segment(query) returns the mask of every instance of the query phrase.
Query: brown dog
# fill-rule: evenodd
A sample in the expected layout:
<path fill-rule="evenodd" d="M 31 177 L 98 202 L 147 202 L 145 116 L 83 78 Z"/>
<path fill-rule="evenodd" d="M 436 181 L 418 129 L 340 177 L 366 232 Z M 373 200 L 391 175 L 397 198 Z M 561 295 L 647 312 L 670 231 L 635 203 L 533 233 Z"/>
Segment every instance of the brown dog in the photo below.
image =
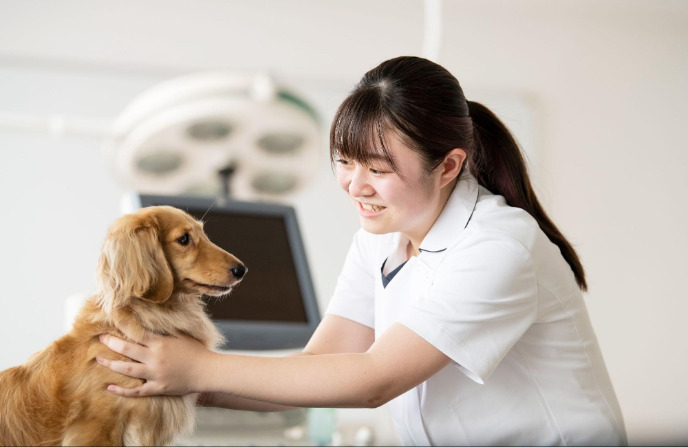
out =
<path fill-rule="evenodd" d="M 212 243 L 203 232 L 202 225 L 180 209 L 164 206 L 146 208 L 120 218 L 109 228 L 97 266 L 97 294 L 87 301 L 77 317 L 72 331 L 32 357 L 25 364 L 0 372 L 0 445 L 159 445 L 172 443 L 175 437 L 193 429 L 195 396 L 124 398 L 110 393 L 105 389 L 109 383 L 131 388 L 143 382 L 117 374 L 97 364 L 95 356 L 124 359 L 99 342 L 98 335 L 107 332 L 126 339 L 118 327 L 138 341 L 147 333 L 166 334 L 187 334 L 213 349 L 221 342 L 221 337 L 205 312 L 202 295 L 219 296 L 228 294 L 247 271 L 239 260 Z"/>

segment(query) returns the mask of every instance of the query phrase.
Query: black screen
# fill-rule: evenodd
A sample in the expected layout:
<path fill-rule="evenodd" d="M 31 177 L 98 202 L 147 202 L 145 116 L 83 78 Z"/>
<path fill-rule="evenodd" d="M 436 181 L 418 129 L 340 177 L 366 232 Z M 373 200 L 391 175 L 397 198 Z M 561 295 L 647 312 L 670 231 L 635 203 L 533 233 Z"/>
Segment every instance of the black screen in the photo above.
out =
<path fill-rule="evenodd" d="M 242 261 L 249 270 L 240 284 L 234 288 L 230 295 L 221 299 L 208 298 L 208 311 L 214 320 L 272 321 L 279 322 L 307 322 L 307 317 L 302 298 L 295 265 L 284 219 L 280 216 L 253 215 L 249 213 L 234 214 L 226 212 L 216 213 L 210 212 L 188 212 L 196 218 L 205 222 L 204 229 L 210 240 Z"/>

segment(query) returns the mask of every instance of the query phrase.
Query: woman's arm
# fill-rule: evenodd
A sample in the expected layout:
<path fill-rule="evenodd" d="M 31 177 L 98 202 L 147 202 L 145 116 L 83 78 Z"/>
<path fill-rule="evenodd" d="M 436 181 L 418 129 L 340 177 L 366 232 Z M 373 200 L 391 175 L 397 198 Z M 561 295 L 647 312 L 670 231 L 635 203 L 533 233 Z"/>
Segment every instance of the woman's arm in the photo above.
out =
<path fill-rule="evenodd" d="M 368 327 L 345 318 L 333 315 L 326 315 L 316 329 L 310 340 L 301 353 L 291 354 L 292 356 L 352 352 L 365 352 L 372 344 L 374 340 L 374 330 Z M 239 410 L 268 412 L 289 410 L 297 407 L 287 406 L 243 398 L 229 394 L 217 392 L 201 393 L 197 404 L 201 406 L 226 408 Z"/>
<path fill-rule="evenodd" d="M 224 393 L 218 393 L 212 392 L 210 393 L 201 393 L 196 403 L 197 406 L 222 408 L 236 410 L 263 412 L 275 412 L 291 410 L 299 407 L 287 406 L 243 398 Z"/>
<path fill-rule="evenodd" d="M 98 361 L 118 372 L 147 380 L 141 387 L 126 389 L 110 386 L 110 391 L 125 396 L 137 396 L 161 394 L 185 394 L 191 392 L 218 392 L 237 397 L 289 406 L 316 407 L 377 407 L 425 380 L 447 365 L 450 360 L 437 349 L 403 325 L 394 324 L 364 352 L 352 352 L 321 354 L 321 350 L 329 350 L 328 343 L 338 346 L 350 346 L 337 338 L 346 338 L 346 334 L 329 333 L 337 324 L 325 326 L 321 332 L 328 334 L 319 341 L 316 337 L 306 350 L 312 350 L 313 355 L 299 355 L 279 358 L 246 356 L 211 352 L 190 338 L 153 337 L 143 342 L 143 346 L 131 344 L 110 336 L 104 337 L 104 342 L 112 349 L 140 363 L 103 360 Z M 351 344 L 359 348 L 364 345 L 359 341 Z"/>
<path fill-rule="evenodd" d="M 375 339 L 374 329 L 346 318 L 334 315 L 325 315 L 301 354 L 324 354 L 347 353 L 359 353 L 366 352 L 371 346 Z"/>

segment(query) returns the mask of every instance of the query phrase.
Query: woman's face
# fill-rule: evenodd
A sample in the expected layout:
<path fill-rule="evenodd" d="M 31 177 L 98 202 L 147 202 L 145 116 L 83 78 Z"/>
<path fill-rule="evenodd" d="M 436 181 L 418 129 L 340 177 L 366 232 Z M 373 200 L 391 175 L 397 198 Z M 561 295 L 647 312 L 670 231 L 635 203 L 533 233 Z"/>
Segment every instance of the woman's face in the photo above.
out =
<path fill-rule="evenodd" d="M 370 233 L 379 234 L 394 232 L 401 232 L 417 247 L 432 226 L 445 203 L 441 196 L 439 175 L 435 172 L 431 173 L 426 172 L 419 154 L 405 146 L 395 135 L 391 134 L 385 140 L 388 151 L 395 163 L 397 172 L 393 171 L 387 162 L 382 157 L 365 165 L 343 158 L 336 159 L 336 175 L 340 186 L 349 196 L 358 213 L 362 227 Z"/>

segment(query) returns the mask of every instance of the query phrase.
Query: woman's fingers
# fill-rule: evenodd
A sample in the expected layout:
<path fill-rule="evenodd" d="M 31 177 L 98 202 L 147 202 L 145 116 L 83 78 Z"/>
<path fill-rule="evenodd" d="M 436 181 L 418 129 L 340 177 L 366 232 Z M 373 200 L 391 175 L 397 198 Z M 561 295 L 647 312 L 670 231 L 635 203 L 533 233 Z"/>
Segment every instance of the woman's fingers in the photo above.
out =
<path fill-rule="evenodd" d="M 95 358 L 97 362 L 113 371 L 130 377 L 142 379 L 147 381 L 149 379 L 146 364 L 142 362 L 147 358 L 147 347 L 134 343 L 126 341 L 109 334 L 101 334 L 99 337 L 101 342 L 113 351 L 133 360 L 133 361 L 114 360 L 102 357 Z M 124 396 L 141 396 L 146 395 L 149 387 L 143 388 L 149 383 L 147 382 L 141 386 L 129 389 L 110 384 L 108 388 L 111 392 Z"/>
<path fill-rule="evenodd" d="M 141 397 L 153 395 L 157 394 L 148 386 L 148 382 L 142 385 L 134 388 L 127 388 L 121 387 L 117 385 L 112 384 L 107 387 L 108 391 L 114 394 L 125 397 Z"/>
<path fill-rule="evenodd" d="M 118 353 L 138 362 L 144 362 L 146 355 L 146 347 L 142 345 L 126 341 L 109 334 L 101 334 L 99 337 L 100 341 L 113 351 Z"/>
<path fill-rule="evenodd" d="M 106 367 L 115 372 L 134 378 L 141 378 L 145 380 L 145 365 L 138 363 L 127 361 L 113 360 L 101 357 L 97 357 L 96 359 L 98 363 Z"/>
<path fill-rule="evenodd" d="M 145 379 L 145 365 L 139 363 L 106 359 L 108 358 L 96 357 L 98 363 L 116 372 L 132 377 Z M 159 394 L 153 387 L 151 382 L 145 381 L 145 383 L 139 386 L 131 388 L 127 388 L 112 384 L 108 385 L 107 390 L 111 393 L 126 397 L 139 397 Z"/>
<path fill-rule="evenodd" d="M 194 375 L 198 376 L 198 370 L 193 368 L 188 359 L 198 359 L 201 354 L 208 351 L 199 341 L 187 336 L 163 336 L 149 334 L 146 339 L 138 343 L 130 342 L 109 334 L 101 334 L 100 341 L 113 351 L 126 357 L 133 361 L 107 359 L 99 356 L 97 361 L 104 366 L 117 373 L 146 380 L 143 385 L 128 389 L 115 385 L 110 385 L 109 390 L 114 393 L 122 396 L 181 395 L 193 392 L 196 381 Z"/>

